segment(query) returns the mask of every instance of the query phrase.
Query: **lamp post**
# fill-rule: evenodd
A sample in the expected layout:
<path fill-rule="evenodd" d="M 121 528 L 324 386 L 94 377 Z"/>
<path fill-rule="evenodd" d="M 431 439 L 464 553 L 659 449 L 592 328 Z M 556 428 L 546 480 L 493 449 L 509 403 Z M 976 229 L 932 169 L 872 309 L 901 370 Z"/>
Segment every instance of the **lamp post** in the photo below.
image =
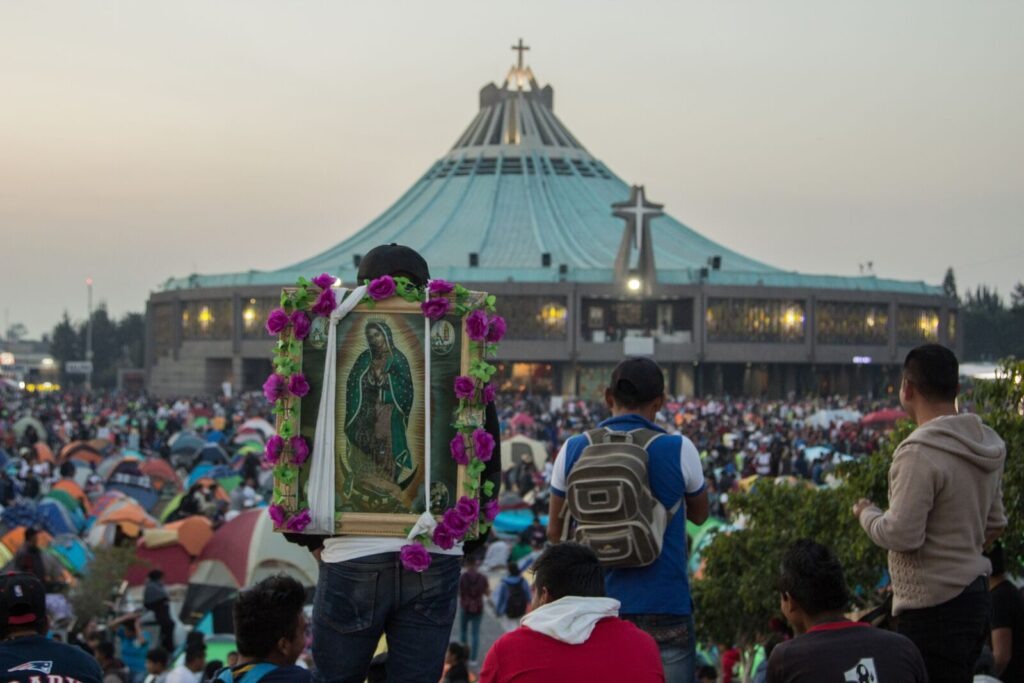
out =
<path fill-rule="evenodd" d="M 93 285 L 93 279 L 87 276 L 85 283 L 87 286 L 87 312 L 88 316 L 87 321 L 86 344 L 85 359 L 91 364 L 93 357 L 92 341 L 93 335 L 92 295 Z M 87 391 L 91 391 L 91 385 L 92 369 L 90 365 L 89 371 L 86 375 L 85 387 Z"/>

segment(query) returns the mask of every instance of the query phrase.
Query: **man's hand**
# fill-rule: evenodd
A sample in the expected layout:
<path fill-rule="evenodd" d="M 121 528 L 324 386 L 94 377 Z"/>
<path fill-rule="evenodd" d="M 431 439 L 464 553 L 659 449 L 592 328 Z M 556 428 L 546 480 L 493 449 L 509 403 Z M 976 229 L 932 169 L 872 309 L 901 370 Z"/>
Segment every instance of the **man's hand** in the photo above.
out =
<path fill-rule="evenodd" d="M 853 505 L 852 511 L 853 515 L 859 520 L 860 517 L 863 511 L 869 507 L 874 506 L 874 503 L 868 499 L 862 498 Z"/>
<path fill-rule="evenodd" d="M 310 551 L 318 563 L 321 562 L 321 557 L 323 549 L 323 545 L 317 548 Z"/>

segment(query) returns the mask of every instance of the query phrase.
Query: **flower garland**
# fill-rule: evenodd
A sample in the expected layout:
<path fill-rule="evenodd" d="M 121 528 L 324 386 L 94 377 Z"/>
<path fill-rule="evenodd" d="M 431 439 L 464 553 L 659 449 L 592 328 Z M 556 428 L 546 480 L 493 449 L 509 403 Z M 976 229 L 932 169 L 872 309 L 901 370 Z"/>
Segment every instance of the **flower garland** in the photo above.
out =
<path fill-rule="evenodd" d="M 447 551 L 472 533 L 485 534 L 498 514 L 498 502 L 494 499 L 481 507 L 480 495 L 494 496 L 494 482 L 480 483 L 480 476 L 493 455 L 497 445 L 482 423 L 486 405 L 494 401 L 497 389 L 491 381 L 497 369 L 487 360 L 494 357 L 507 328 L 505 320 L 495 312 L 496 297 L 490 295 L 480 299 L 464 287 L 441 279 L 431 280 L 425 288 L 416 287 L 408 278 L 384 276 L 367 282 L 367 293 L 361 303 L 371 305 L 395 297 L 418 304 L 424 317 L 437 321 L 452 313 L 464 319 L 471 360 L 467 375 L 457 377 L 452 388 L 459 403 L 453 424 L 458 432 L 449 444 L 450 454 L 456 463 L 466 468 L 464 492 L 455 505 L 445 511 L 432 531 L 418 534 L 399 552 L 403 565 L 411 571 L 422 572 L 431 564 L 428 544 Z M 264 397 L 274 405 L 273 412 L 278 418 L 278 432 L 267 441 L 264 460 L 274 467 L 275 488 L 273 501 L 268 511 L 277 529 L 302 532 L 312 521 L 308 507 L 290 516 L 285 509 L 277 483 L 293 483 L 298 479 L 299 469 L 310 457 L 310 443 L 298 433 L 295 414 L 296 403 L 310 391 L 309 381 L 300 371 L 302 343 L 312 328 L 311 316 L 329 317 L 336 307 L 335 278 L 324 272 L 311 280 L 299 278 L 295 291 L 282 291 L 279 308 L 272 311 L 266 321 L 266 332 L 279 338 L 275 348 L 274 371 L 263 385 Z"/>

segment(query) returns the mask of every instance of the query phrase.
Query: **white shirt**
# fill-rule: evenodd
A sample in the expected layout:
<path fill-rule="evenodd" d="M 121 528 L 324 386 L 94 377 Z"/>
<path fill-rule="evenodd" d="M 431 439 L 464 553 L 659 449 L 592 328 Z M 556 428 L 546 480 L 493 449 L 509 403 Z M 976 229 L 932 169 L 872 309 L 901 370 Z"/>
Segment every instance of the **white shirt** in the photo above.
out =
<path fill-rule="evenodd" d="M 202 679 L 201 672 L 194 673 L 183 664 L 170 671 L 167 675 L 164 683 L 202 683 Z"/>

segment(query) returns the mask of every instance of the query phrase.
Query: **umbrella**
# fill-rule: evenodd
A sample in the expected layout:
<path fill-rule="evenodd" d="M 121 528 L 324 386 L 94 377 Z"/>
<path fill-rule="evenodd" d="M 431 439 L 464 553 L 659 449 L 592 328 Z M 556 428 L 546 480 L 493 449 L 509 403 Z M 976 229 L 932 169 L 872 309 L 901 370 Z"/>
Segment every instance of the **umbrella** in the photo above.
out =
<path fill-rule="evenodd" d="M 861 423 L 865 425 L 886 424 L 893 424 L 898 421 L 909 417 L 907 413 L 900 409 L 892 408 L 894 409 L 885 409 L 873 412 L 866 415 L 862 418 Z"/>
<path fill-rule="evenodd" d="M 46 431 L 42 423 L 37 419 L 30 416 L 26 416 L 16 421 L 13 426 L 13 430 L 17 439 L 20 441 L 23 437 L 25 432 L 29 426 L 33 427 L 37 435 L 40 439 L 45 437 Z"/>

